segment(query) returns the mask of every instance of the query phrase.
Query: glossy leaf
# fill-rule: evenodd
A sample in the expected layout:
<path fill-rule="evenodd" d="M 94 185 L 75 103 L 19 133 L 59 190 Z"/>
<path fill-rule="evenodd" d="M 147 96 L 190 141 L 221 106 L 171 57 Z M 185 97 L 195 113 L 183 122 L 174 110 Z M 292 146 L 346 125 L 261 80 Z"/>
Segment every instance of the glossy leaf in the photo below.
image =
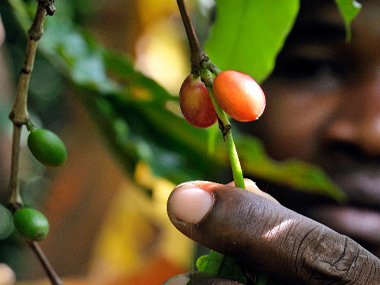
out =
<path fill-rule="evenodd" d="M 212 30 L 210 40 L 206 43 L 205 50 L 211 60 L 222 70 L 237 70 L 251 75 L 256 81 L 261 82 L 267 77 L 274 67 L 276 57 L 293 25 L 299 9 L 299 0 L 275 0 L 255 1 L 235 0 L 237 1 L 223 0 L 217 0 L 217 16 L 215 24 Z"/>

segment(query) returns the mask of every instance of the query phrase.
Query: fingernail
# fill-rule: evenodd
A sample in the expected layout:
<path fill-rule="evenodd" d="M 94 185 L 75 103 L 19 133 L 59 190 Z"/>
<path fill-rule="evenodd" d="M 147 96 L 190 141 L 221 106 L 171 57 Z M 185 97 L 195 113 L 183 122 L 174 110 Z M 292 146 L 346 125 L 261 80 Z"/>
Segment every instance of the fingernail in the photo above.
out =
<path fill-rule="evenodd" d="M 169 203 L 169 210 L 173 214 L 175 218 L 186 223 L 191 224 L 195 224 L 199 223 L 210 210 L 212 207 L 214 199 L 211 193 L 209 193 L 199 188 L 192 184 L 186 184 L 174 190 L 170 198 Z"/>
<path fill-rule="evenodd" d="M 186 285 L 190 280 L 188 274 L 181 274 L 183 275 L 178 275 L 171 278 L 164 282 L 163 285 Z"/>

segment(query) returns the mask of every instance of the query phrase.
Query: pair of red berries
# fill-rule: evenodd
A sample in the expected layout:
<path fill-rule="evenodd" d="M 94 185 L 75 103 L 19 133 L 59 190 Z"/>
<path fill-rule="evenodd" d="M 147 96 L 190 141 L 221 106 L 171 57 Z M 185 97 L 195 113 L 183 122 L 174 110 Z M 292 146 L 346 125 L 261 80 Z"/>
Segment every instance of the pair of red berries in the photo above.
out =
<path fill-rule="evenodd" d="M 227 70 L 216 75 L 212 87 L 215 99 L 220 106 L 229 116 L 238 121 L 245 122 L 253 121 L 260 117 L 264 110 L 266 102 L 265 95 L 261 88 L 253 78 L 246 74 L 237 71 Z M 182 113 L 187 121 L 192 125 L 199 128 L 206 128 L 214 124 L 217 120 L 217 116 L 206 87 L 199 77 L 195 78 L 191 73 L 185 80 L 182 85 L 179 94 L 179 101 Z"/>

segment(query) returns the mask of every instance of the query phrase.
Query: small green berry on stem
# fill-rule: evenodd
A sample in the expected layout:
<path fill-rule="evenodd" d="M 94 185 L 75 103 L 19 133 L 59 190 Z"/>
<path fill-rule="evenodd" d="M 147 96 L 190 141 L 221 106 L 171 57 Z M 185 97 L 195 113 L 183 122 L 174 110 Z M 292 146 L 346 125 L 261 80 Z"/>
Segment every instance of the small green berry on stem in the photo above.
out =
<path fill-rule="evenodd" d="M 67 158 L 67 151 L 65 145 L 61 139 L 54 133 L 48 130 L 42 129 L 31 129 L 27 142 L 30 150 L 33 155 L 38 161 L 46 166 L 59 166 L 63 164 Z"/>
<path fill-rule="evenodd" d="M 217 116 L 212 103 L 210 99 L 209 93 L 204 83 L 202 82 L 200 77 L 196 77 L 191 73 L 184 81 L 181 87 L 179 94 L 179 102 L 182 113 L 186 120 L 192 125 L 199 128 L 206 128 L 216 123 L 217 119 Z"/>
<path fill-rule="evenodd" d="M 42 213 L 37 210 L 30 208 L 25 207 L 17 210 L 13 216 L 13 220 L 14 226 L 18 233 L 23 237 L 28 240 L 33 241 L 40 241 L 44 239 L 47 235 L 49 231 L 49 224 L 47 219 Z"/>

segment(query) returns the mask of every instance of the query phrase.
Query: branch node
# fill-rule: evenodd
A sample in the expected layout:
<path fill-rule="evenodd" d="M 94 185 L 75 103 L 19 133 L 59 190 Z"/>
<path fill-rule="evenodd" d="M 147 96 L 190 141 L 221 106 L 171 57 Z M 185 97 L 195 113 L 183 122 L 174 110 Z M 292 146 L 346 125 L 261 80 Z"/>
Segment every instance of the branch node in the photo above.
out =
<path fill-rule="evenodd" d="M 21 73 L 28 75 L 32 73 L 33 68 L 29 66 L 25 67 L 24 65 L 21 70 Z"/>
<path fill-rule="evenodd" d="M 29 120 L 29 118 L 27 110 L 23 108 L 23 111 L 21 112 L 20 113 L 19 109 L 12 109 L 12 110 L 9 115 L 9 119 L 13 122 L 14 125 L 18 127 L 22 127 L 22 125 L 26 125 Z"/>
<path fill-rule="evenodd" d="M 198 75 L 200 75 L 200 72 L 203 67 L 203 63 L 207 62 L 209 61 L 209 57 L 202 51 L 197 54 L 198 55 L 191 56 L 191 62 L 192 68 L 191 66 L 192 73 L 194 73 Z"/>
<path fill-rule="evenodd" d="M 53 16 L 56 10 L 56 8 L 54 6 L 50 4 L 51 5 L 46 6 L 46 12 L 48 16 Z"/>
<path fill-rule="evenodd" d="M 231 125 L 229 124 L 224 124 L 222 120 L 218 119 L 219 127 L 219 128 L 221 131 L 224 138 L 231 130 Z"/>

